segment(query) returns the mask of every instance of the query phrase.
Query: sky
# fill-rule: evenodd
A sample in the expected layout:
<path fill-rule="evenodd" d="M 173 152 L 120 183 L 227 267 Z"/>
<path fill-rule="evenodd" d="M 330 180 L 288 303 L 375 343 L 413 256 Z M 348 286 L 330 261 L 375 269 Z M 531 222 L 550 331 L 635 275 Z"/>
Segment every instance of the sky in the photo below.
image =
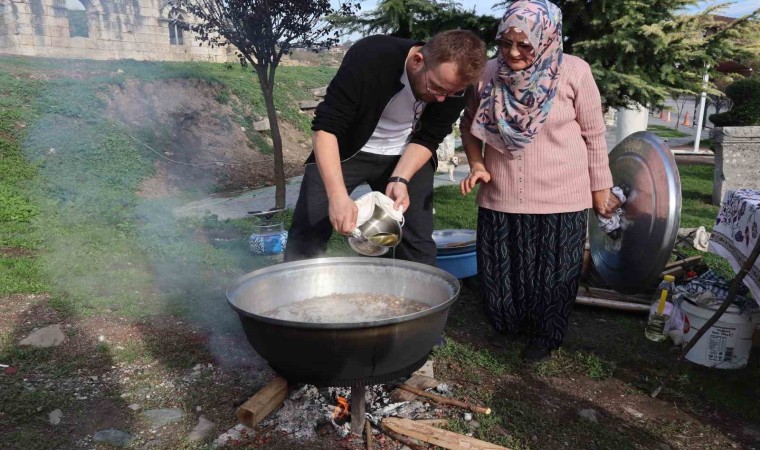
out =
<path fill-rule="evenodd" d="M 760 7 L 760 0 L 739 0 L 724 11 L 723 14 L 730 17 L 739 17 L 752 11 Z M 462 7 L 468 10 L 474 8 L 478 14 L 487 14 L 496 15 L 499 13 L 491 9 L 492 5 L 497 2 L 488 0 L 458 0 Z M 375 8 L 378 0 L 364 0 L 361 2 L 363 11 L 367 11 Z M 71 9 L 84 9 L 81 3 L 77 0 L 66 0 L 67 7 Z M 691 10 L 690 12 L 695 12 L 700 10 L 710 4 L 719 2 L 718 0 L 700 1 L 700 6 Z M 336 0 L 332 0 L 333 4 L 337 3 Z"/>
<path fill-rule="evenodd" d="M 752 11 L 760 7 L 760 0 L 738 0 L 721 14 L 731 17 L 739 17 Z M 498 15 L 498 11 L 492 10 L 491 7 L 497 1 L 485 0 L 458 0 L 465 9 L 469 10 L 475 7 L 477 14 L 485 14 Z M 375 8 L 378 0 L 365 0 L 361 2 L 362 6 L 362 10 L 367 11 Z M 700 2 L 700 6 L 691 11 L 695 12 L 701 10 L 707 5 L 720 2 L 716 0 L 705 1 Z"/>

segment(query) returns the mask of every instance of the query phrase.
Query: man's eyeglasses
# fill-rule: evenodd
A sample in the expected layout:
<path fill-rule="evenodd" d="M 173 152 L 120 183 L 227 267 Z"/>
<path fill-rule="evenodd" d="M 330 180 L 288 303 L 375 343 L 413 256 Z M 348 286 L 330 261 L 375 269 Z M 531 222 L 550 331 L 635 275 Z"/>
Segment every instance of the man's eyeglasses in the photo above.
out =
<path fill-rule="evenodd" d="M 426 85 L 426 91 L 430 94 L 436 96 L 441 96 L 455 98 L 461 98 L 465 96 L 466 90 L 451 93 L 449 92 L 439 92 L 430 88 L 428 79 L 427 74 L 427 68 L 425 63 L 423 60 L 423 67 Z"/>
<path fill-rule="evenodd" d="M 522 42 L 514 42 L 510 40 L 504 39 L 500 39 L 496 41 L 496 42 L 499 47 L 503 49 L 511 50 L 512 46 L 516 46 L 519 52 L 524 55 L 529 55 L 533 54 L 534 50 L 533 46 L 531 44 Z"/>

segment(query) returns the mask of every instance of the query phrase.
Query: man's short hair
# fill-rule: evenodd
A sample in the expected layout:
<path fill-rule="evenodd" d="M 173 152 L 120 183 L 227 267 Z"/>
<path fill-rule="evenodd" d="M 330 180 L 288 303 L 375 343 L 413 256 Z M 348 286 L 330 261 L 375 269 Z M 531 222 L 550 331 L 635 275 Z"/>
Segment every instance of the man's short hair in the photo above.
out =
<path fill-rule="evenodd" d="M 431 68 L 446 62 L 452 62 L 456 64 L 460 80 L 469 84 L 477 82 L 480 77 L 487 58 L 485 44 L 474 32 L 466 30 L 451 30 L 438 33 L 426 42 L 420 51 Z"/>

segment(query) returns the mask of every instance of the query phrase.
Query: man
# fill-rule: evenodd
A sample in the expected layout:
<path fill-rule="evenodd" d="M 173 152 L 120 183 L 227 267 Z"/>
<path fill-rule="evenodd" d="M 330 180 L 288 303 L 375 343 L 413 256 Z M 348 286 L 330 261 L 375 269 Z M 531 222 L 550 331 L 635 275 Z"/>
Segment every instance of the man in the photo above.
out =
<path fill-rule="evenodd" d="M 356 226 L 358 208 L 349 195 L 360 184 L 367 182 L 373 190 L 383 192 L 394 201 L 394 208 L 404 211 L 405 221 L 403 239 L 396 249 L 396 258 L 435 265 L 436 247 L 433 238 L 432 200 L 436 150 L 464 108 L 464 90 L 478 79 L 486 60 L 484 44 L 473 32 L 457 30 L 438 33 L 426 43 L 380 35 L 364 38 L 353 45 L 345 56 L 340 68 L 328 87 L 324 101 L 318 106 L 312 126 L 314 150 L 308 160 L 288 239 L 284 260 L 291 261 L 319 256 L 324 253 L 333 229 L 347 236 Z"/>

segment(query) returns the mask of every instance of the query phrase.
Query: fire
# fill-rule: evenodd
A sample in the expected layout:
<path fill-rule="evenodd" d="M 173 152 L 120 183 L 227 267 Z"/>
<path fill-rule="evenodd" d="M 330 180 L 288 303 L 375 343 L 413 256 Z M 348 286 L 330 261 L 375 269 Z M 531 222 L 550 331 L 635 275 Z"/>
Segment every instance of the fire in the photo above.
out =
<path fill-rule="evenodd" d="M 345 418 L 349 415 L 349 403 L 344 397 L 338 396 L 337 401 L 338 405 L 335 408 L 333 412 L 333 421 L 337 421 L 341 420 Z"/>

